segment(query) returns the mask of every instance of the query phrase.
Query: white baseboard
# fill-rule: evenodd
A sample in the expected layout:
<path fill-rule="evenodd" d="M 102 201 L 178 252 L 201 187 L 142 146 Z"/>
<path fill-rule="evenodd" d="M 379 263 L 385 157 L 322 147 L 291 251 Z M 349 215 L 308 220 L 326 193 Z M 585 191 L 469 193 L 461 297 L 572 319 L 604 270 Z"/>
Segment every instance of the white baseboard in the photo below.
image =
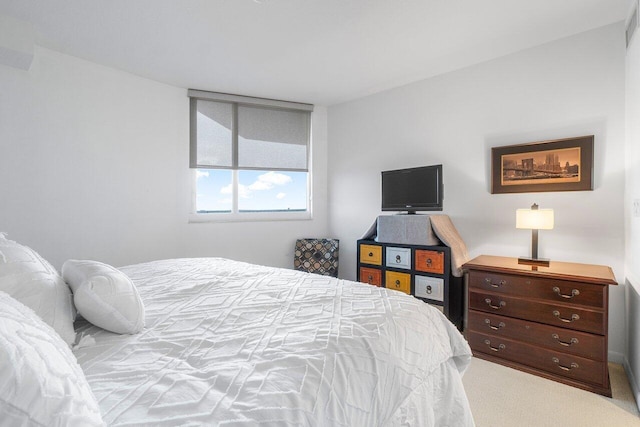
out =
<path fill-rule="evenodd" d="M 609 362 L 618 364 L 623 365 L 626 361 L 626 357 L 624 354 L 616 352 L 610 351 L 608 353 L 608 360 Z"/>

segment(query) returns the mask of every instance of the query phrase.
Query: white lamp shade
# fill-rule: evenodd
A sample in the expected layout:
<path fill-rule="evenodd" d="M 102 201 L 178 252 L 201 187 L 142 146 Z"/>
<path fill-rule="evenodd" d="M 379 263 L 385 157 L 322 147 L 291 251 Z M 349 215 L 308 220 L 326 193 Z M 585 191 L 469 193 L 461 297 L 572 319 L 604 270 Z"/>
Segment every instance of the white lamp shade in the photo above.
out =
<path fill-rule="evenodd" d="M 553 209 L 516 209 L 516 229 L 553 229 L 554 225 L 554 216 Z"/>

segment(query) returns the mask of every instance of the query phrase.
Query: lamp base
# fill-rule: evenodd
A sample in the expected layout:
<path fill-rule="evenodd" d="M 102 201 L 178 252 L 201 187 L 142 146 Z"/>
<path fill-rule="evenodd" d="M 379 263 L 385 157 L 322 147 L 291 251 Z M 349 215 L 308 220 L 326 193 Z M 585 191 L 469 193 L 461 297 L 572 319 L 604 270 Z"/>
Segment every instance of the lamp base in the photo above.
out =
<path fill-rule="evenodd" d="M 527 265 L 545 267 L 549 267 L 550 263 L 550 259 L 541 258 L 519 257 L 518 260 L 518 264 L 522 264 Z"/>

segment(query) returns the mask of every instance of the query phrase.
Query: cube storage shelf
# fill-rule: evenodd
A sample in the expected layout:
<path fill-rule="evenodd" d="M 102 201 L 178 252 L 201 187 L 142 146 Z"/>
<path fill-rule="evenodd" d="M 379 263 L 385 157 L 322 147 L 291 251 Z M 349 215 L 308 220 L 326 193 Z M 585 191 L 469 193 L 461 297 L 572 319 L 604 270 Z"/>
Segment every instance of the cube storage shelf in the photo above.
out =
<path fill-rule="evenodd" d="M 463 284 L 462 277 L 451 276 L 451 252 L 448 246 L 431 246 L 384 243 L 371 240 L 357 240 L 357 280 L 371 285 L 393 289 L 409 294 L 427 303 L 442 307 L 443 312 L 451 322 L 455 324 L 458 329 L 462 331 L 463 315 Z"/>

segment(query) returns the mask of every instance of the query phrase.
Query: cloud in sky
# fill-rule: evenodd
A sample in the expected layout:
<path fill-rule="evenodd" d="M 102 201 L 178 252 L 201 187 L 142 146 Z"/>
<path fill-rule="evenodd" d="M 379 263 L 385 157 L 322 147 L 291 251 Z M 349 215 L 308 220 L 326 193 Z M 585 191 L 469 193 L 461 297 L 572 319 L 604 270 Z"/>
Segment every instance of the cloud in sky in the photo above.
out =
<path fill-rule="evenodd" d="M 241 198 L 248 198 L 251 196 L 251 192 L 250 188 L 244 185 L 240 184 L 238 186 L 238 196 Z"/>
<path fill-rule="evenodd" d="M 238 186 L 238 196 L 241 198 L 249 198 L 251 194 L 251 192 L 250 187 L 240 184 Z M 232 194 L 232 184 L 229 184 L 229 185 L 222 187 L 220 191 L 221 194 Z"/>
<path fill-rule="evenodd" d="M 286 193 L 280 192 L 282 193 L 278 193 L 276 196 L 277 199 L 282 199 L 286 197 Z"/>
<path fill-rule="evenodd" d="M 249 186 L 249 189 L 257 191 L 265 190 L 269 190 L 276 186 L 284 185 L 289 183 L 293 180 L 290 176 L 283 174 L 271 171 L 266 173 L 258 176 L 258 179 L 254 183 Z"/>
<path fill-rule="evenodd" d="M 240 184 L 238 186 L 238 196 L 241 198 L 250 198 L 254 191 L 261 191 L 270 190 L 277 186 L 285 185 L 292 182 L 292 178 L 287 175 L 271 171 L 258 176 L 257 180 L 248 186 Z M 229 185 L 222 187 L 220 191 L 221 194 L 232 194 L 232 186 L 230 183 Z M 287 195 L 284 193 L 280 193 L 276 196 L 279 200 Z M 208 174 L 204 176 L 208 176 Z"/>
<path fill-rule="evenodd" d="M 196 179 L 198 179 L 202 177 L 209 177 L 209 173 L 210 172 L 206 171 L 197 170 L 196 173 Z"/>

